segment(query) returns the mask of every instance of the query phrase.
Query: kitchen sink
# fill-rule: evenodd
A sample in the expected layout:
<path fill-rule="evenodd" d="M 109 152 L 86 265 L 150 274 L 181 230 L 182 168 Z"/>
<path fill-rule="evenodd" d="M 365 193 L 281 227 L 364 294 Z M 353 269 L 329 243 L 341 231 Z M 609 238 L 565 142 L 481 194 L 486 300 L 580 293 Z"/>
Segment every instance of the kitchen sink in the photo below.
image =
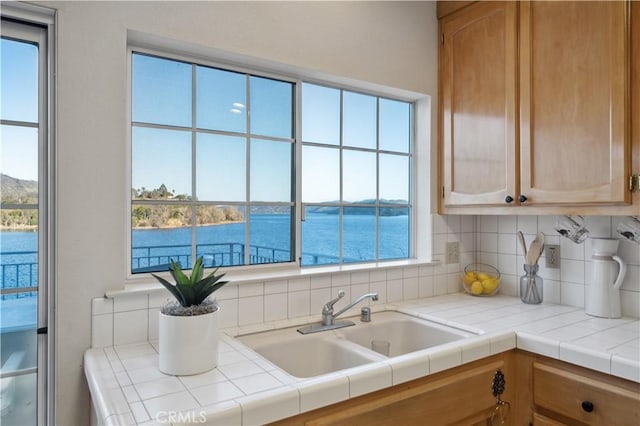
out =
<path fill-rule="evenodd" d="M 396 356 L 425 349 L 465 338 L 474 334 L 443 325 L 416 318 L 402 313 L 388 311 L 372 314 L 372 321 L 368 323 L 359 323 L 358 326 L 338 331 L 347 340 L 367 348 L 370 348 L 390 357 Z"/>
<path fill-rule="evenodd" d="M 237 337 L 238 340 L 292 376 L 299 378 L 308 378 L 384 360 L 388 358 L 433 347 L 472 336 L 472 333 L 392 311 L 372 313 L 372 322 L 360 322 L 357 317 L 350 319 L 357 324 L 351 327 L 308 334 L 299 334 L 294 327 L 246 335 Z"/>
<path fill-rule="evenodd" d="M 313 335 L 302 335 L 293 328 L 242 336 L 238 339 L 271 362 L 281 368 L 294 377 L 305 378 L 317 376 L 377 361 L 383 359 L 380 355 L 341 339 L 330 332 Z"/>

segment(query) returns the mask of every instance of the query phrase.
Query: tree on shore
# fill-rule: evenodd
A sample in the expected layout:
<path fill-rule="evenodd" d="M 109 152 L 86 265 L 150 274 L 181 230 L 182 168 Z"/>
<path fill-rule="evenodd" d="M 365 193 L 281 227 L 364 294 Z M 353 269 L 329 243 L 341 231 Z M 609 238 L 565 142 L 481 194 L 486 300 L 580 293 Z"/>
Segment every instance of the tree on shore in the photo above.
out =
<path fill-rule="evenodd" d="M 191 226 L 192 222 L 191 205 L 179 204 L 180 201 L 190 201 L 191 197 L 184 194 L 175 195 L 175 190 L 169 191 L 165 185 L 161 184 L 157 189 L 148 190 L 143 187 L 139 189 L 132 188 L 132 196 L 134 203 L 132 210 L 132 224 L 133 228 L 142 227 L 180 227 Z M 222 207 L 210 205 L 198 205 L 196 209 L 196 225 L 206 225 L 230 222 L 244 221 L 244 214 L 235 208 L 228 206 Z M 167 204 L 158 205 L 142 204 L 135 203 L 136 200 L 167 200 Z"/>

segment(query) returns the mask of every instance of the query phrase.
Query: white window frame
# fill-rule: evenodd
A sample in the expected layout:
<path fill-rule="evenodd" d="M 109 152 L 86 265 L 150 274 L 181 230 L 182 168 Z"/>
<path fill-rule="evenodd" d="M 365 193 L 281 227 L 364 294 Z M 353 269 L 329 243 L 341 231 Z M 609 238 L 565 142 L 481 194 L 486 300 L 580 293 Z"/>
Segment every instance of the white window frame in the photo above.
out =
<path fill-rule="evenodd" d="M 37 387 L 37 417 L 38 425 L 55 425 L 55 305 L 55 267 L 56 263 L 55 246 L 55 174 L 56 152 L 55 148 L 56 132 L 56 96 L 55 72 L 56 68 L 55 45 L 55 32 L 57 21 L 56 10 L 20 2 L 11 2 L 2 4 L 1 16 L 15 22 L 3 22 L 3 33 L 10 32 L 12 37 L 37 43 L 39 63 L 38 76 L 39 85 L 38 94 L 38 198 L 38 310 L 37 329 L 47 329 L 45 333 L 37 334 L 37 370 L 38 374 Z M 28 123 L 23 123 L 30 127 L 35 127 Z"/>
<path fill-rule="evenodd" d="M 249 128 L 249 120 L 247 116 L 247 128 L 244 134 L 219 130 L 201 129 L 196 128 L 195 118 L 197 114 L 197 87 L 195 81 L 195 68 L 199 66 L 209 67 L 241 74 L 247 78 L 247 96 L 250 96 L 248 80 L 247 76 L 265 78 L 290 83 L 295 92 L 298 83 L 295 79 L 270 73 L 259 72 L 249 69 L 209 61 L 197 60 L 187 57 L 180 57 L 146 49 L 129 47 L 128 53 L 130 62 L 134 54 L 149 55 L 160 59 L 175 60 L 189 65 L 192 69 L 193 76 L 192 85 L 192 115 L 191 126 L 187 127 L 152 123 L 143 123 L 135 122 L 135 127 L 131 111 L 129 118 L 129 139 L 133 128 L 144 128 L 182 131 L 191 133 L 192 145 L 192 166 L 196 161 L 196 154 L 195 150 L 197 133 L 216 135 L 230 135 L 245 138 L 247 142 L 247 156 L 246 171 L 247 193 L 244 202 L 222 202 L 218 205 L 241 206 L 246 208 L 244 215 L 248 219 L 250 215 L 250 208 L 257 206 L 272 206 L 294 208 L 296 203 L 295 198 L 288 202 L 263 202 L 251 201 L 249 195 L 249 162 L 250 140 L 254 137 L 261 140 L 266 140 L 292 144 L 294 153 L 297 145 L 295 135 L 290 138 L 276 137 L 261 135 L 252 135 Z M 193 263 L 197 257 L 197 246 L 194 207 L 206 205 L 217 205 L 219 204 L 208 201 L 197 200 L 194 191 L 194 184 L 196 180 L 196 171 L 192 167 L 192 186 L 191 191 L 192 199 L 187 202 L 168 202 L 163 204 L 189 205 L 192 210 L 192 230 L 190 255 Z M 250 259 L 250 240 L 250 224 L 247 220 L 245 238 L 244 259 Z M 236 268 L 242 268 L 279 265 L 293 263 L 295 259 L 293 261 L 268 264 L 250 264 L 230 266 L 225 266 L 225 270 Z M 147 205 L 160 204 L 135 200 L 138 205 Z M 295 253 L 295 246 L 292 242 L 290 252 Z M 131 152 L 133 142 L 131 140 L 127 149 Z M 134 200 L 129 199 L 129 206 L 130 211 Z M 294 154 L 292 157 L 292 171 L 295 164 Z M 129 159 L 128 165 L 131 170 L 133 165 Z M 144 273 L 134 273 L 130 270 L 131 274 L 137 276 Z M 291 217 L 292 222 L 296 220 L 294 213 Z M 131 180 L 132 170 L 127 174 Z M 295 181 L 291 181 L 292 187 L 295 185 Z M 132 251 L 130 242 L 128 251 Z M 131 217 L 129 216 L 129 225 L 131 225 Z M 131 260 L 129 260 L 129 268 L 131 268 Z M 133 68 L 130 66 L 130 74 Z"/>
<path fill-rule="evenodd" d="M 176 60 L 262 76 L 296 83 L 295 102 L 296 111 L 295 116 L 295 164 L 301 164 L 302 149 L 301 138 L 301 119 L 300 108 L 303 82 L 412 103 L 413 139 L 411 169 L 411 186 L 410 203 L 411 213 L 409 258 L 405 260 L 383 260 L 371 262 L 333 265 L 300 266 L 301 246 L 301 218 L 303 204 L 301 200 L 301 172 L 297 166 L 295 174 L 295 249 L 295 258 L 293 262 L 225 267 L 225 271 L 231 279 L 240 281 L 244 279 L 290 277 L 312 270 L 316 273 L 336 271 L 396 267 L 406 265 L 432 263 L 431 242 L 431 145 L 431 96 L 420 93 L 327 74 L 311 70 L 212 48 L 200 46 L 135 31 L 129 29 L 127 55 L 129 88 L 132 80 L 132 52 L 138 52 Z M 149 273 L 131 274 L 131 201 L 130 191 L 132 179 L 131 160 L 131 147 L 132 92 L 128 89 L 127 110 L 128 129 L 127 136 L 127 174 L 125 194 L 126 198 L 125 221 L 127 225 L 125 243 L 126 270 L 125 283 L 149 283 Z M 417 163 L 425 166 L 416 168 Z"/>

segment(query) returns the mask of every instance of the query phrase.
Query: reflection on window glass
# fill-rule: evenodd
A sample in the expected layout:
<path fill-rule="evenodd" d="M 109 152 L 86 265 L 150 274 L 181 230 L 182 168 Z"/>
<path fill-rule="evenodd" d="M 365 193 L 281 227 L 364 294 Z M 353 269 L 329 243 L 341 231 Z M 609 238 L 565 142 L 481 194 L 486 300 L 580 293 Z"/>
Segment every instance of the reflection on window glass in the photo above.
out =
<path fill-rule="evenodd" d="M 292 138 L 293 130 L 293 124 L 292 120 L 293 114 L 293 86 L 291 83 L 258 77 L 250 76 L 250 83 L 251 133 L 255 135 L 267 136 L 283 138 Z"/>
<path fill-rule="evenodd" d="M 377 99 L 376 97 L 345 91 L 343 94 L 343 145 L 353 147 L 375 149 L 377 145 L 377 112 Z"/>
<path fill-rule="evenodd" d="M 206 67 L 197 66 L 197 128 L 244 133 L 246 129 L 246 116 L 247 112 L 246 103 L 246 76 L 239 73 Z"/>
<path fill-rule="evenodd" d="M 321 203 L 333 201 L 338 201 L 340 198 L 340 151 L 334 148 L 310 146 L 304 145 L 302 155 L 302 201 L 306 203 Z"/>
<path fill-rule="evenodd" d="M 372 152 L 365 152 L 359 151 L 343 150 L 343 200 L 347 202 L 362 202 L 366 200 L 370 202 L 375 202 L 376 196 L 376 154 Z"/>
<path fill-rule="evenodd" d="M 304 142 L 309 142 L 334 145 L 340 145 L 340 90 L 306 83 L 302 84 L 302 138 Z"/>
<path fill-rule="evenodd" d="M 138 127 L 133 127 L 132 132 L 132 197 L 138 199 L 151 199 L 184 200 L 191 198 L 191 132 Z"/>
<path fill-rule="evenodd" d="M 177 61 L 139 54 L 133 54 L 132 111 L 133 121 L 138 122 L 191 127 L 192 117 L 192 65 Z"/>
<path fill-rule="evenodd" d="M 291 165 L 292 152 L 293 144 L 286 142 L 280 142 L 255 139 L 251 139 L 250 185 L 251 201 L 282 202 L 292 202 Z"/>
<path fill-rule="evenodd" d="M 371 261 L 376 259 L 376 218 L 375 207 L 345 207 L 343 218 L 343 261 L 346 263 Z"/>
<path fill-rule="evenodd" d="M 380 207 L 379 230 L 379 259 L 394 259 L 407 258 L 409 255 L 408 249 L 409 245 L 409 213 L 408 208 L 400 208 Z"/>
<path fill-rule="evenodd" d="M 2 90 L 2 96 L 0 96 L 0 118 L 4 120 L 11 120 L 27 122 L 38 122 L 38 46 L 32 43 L 2 38 L 0 48 L 0 86 Z"/>
<path fill-rule="evenodd" d="M 196 181 L 198 201 L 224 201 L 229 202 L 246 200 L 246 139 L 241 137 L 198 133 L 197 137 L 196 160 Z"/>
<path fill-rule="evenodd" d="M 380 111 L 379 116 L 380 125 L 379 136 L 380 150 L 394 151 L 405 153 L 409 152 L 410 145 L 411 107 L 409 103 L 386 99 L 381 98 L 379 104 Z"/>
<path fill-rule="evenodd" d="M 235 266 L 245 264 L 245 219 L 246 215 L 244 207 L 219 205 L 215 206 L 207 205 L 205 206 L 198 206 L 196 214 L 198 225 L 196 233 L 196 249 L 198 257 L 202 256 L 204 265 L 208 267 Z"/>
<path fill-rule="evenodd" d="M 156 204 L 150 205 L 139 203 L 132 203 L 132 273 L 167 270 L 171 260 L 179 263 L 182 268 L 191 268 L 191 227 L 192 209 L 190 205 L 167 204 Z"/>
<path fill-rule="evenodd" d="M 251 207 L 250 214 L 250 264 L 276 263 L 281 262 L 289 262 L 293 260 L 293 255 L 291 241 L 292 208 L 280 206 Z"/>

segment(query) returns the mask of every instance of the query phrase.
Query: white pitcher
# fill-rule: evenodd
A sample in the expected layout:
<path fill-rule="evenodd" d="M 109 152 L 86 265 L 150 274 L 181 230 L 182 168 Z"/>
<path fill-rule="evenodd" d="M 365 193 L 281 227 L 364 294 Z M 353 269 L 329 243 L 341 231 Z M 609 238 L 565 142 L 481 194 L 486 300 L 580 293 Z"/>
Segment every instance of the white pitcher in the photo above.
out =
<path fill-rule="evenodd" d="M 621 310 L 620 287 L 626 273 L 626 264 L 616 254 L 620 240 L 607 238 L 591 238 L 592 252 L 592 263 L 591 282 L 587 284 L 585 295 L 585 312 L 590 315 L 599 317 L 614 318 L 621 318 Z"/>

